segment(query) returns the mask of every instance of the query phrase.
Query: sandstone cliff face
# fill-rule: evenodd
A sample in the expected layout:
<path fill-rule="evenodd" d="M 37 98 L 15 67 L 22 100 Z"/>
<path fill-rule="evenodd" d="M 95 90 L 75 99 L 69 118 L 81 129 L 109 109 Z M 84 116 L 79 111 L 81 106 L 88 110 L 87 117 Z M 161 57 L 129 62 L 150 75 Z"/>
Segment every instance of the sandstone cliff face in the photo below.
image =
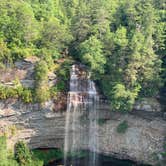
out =
<path fill-rule="evenodd" d="M 141 162 L 148 163 L 154 165 L 156 164 L 156 159 L 153 154 L 158 154 L 159 158 L 162 159 L 159 154 L 163 151 L 163 146 L 166 133 L 166 122 L 161 117 L 151 118 L 145 118 L 138 116 L 130 114 L 124 114 L 124 115 L 108 111 L 108 107 L 103 105 L 100 109 L 100 119 L 102 119 L 103 123 L 99 125 L 99 152 L 110 155 L 115 155 L 122 158 L 126 158 Z M 64 143 L 65 119 L 65 112 L 52 112 L 53 103 L 51 101 L 45 104 L 45 108 L 42 109 L 44 110 L 38 111 L 38 105 L 25 105 L 18 101 L 9 101 L 4 102 L 0 102 L 0 133 L 5 134 L 8 138 L 8 146 L 10 147 L 19 140 L 24 140 L 29 143 L 30 148 L 49 147 L 54 147 L 63 148 Z M 125 120 L 127 121 L 129 126 L 127 130 L 124 134 L 117 133 L 116 129 L 119 124 Z M 86 143 L 81 147 L 86 148 Z"/>
<path fill-rule="evenodd" d="M 166 127 L 166 122 L 158 118 L 152 120 L 146 119 L 133 115 L 121 115 L 115 114 L 111 116 L 111 113 L 110 115 L 110 120 L 107 120 L 105 124 L 101 126 L 100 127 L 99 131 L 100 152 L 107 153 L 107 154 L 111 153 L 112 154 L 119 155 L 123 158 L 129 158 L 133 160 L 140 161 L 154 165 L 155 165 L 156 161 L 155 158 L 155 154 L 157 154 L 159 158 L 160 157 L 159 153 L 163 151 L 163 147 Z M 129 126 L 127 130 L 124 134 L 117 133 L 116 129 L 119 124 L 124 121 L 125 120 L 127 121 Z"/>

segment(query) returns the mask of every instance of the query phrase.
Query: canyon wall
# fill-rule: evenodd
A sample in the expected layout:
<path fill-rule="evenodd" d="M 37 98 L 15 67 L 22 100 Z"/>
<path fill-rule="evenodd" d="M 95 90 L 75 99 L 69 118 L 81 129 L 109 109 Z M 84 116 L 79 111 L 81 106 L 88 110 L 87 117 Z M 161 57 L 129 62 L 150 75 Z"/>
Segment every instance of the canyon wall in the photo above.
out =
<path fill-rule="evenodd" d="M 162 160 L 160 153 L 163 152 L 163 147 L 166 131 L 166 122 L 160 116 L 156 117 L 146 116 L 141 116 L 134 114 L 122 114 L 109 111 L 109 107 L 105 104 L 101 104 L 100 108 L 99 131 L 98 138 L 99 136 L 99 153 L 117 156 L 121 158 L 130 159 L 137 161 L 154 165 L 158 162 L 155 157 L 158 156 L 159 160 Z M 6 135 L 8 139 L 8 147 L 12 147 L 18 140 L 23 140 L 28 143 L 30 148 L 46 148 L 50 147 L 63 148 L 64 144 L 65 119 L 66 113 L 64 112 L 53 112 L 52 109 L 53 105 L 52 101 L 47 102 L 42 110 L 38 111 L 38 105 L 25 105 L 20 102 L 16 100 L 2 102 L 1 100 L 0 105 L 0 133 Z M 125 120 L 128 124 L 128 128 L 125 133 L 117 133 L 117 126 Z M 86 149 L 86 144 L 83 144 L 82 147 Z"/>

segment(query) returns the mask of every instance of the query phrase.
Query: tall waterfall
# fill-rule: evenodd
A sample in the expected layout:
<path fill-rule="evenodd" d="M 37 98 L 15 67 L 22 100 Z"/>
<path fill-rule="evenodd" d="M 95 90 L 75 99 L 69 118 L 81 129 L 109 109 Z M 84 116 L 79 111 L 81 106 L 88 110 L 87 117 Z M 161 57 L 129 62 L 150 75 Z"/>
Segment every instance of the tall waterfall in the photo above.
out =
<path fill-rule="evenodd" d="M 97 123 L 98 117 L 98 113 L 97 109 L 99 97 L 97 92 L 95 86 L 94 82 L 90 80 L 87 71 L 86 73 L 80 65 L 73 65 L 70 72 L 70 91 L 68 92 L 67 111 L 65 131 L 64 158 L 65 166 L 71 165 L 74 166 L 79 166 L 80 164 L 74 158 L 74 157 L 70 160 L 70 164 L 67 163 L 69 163 L 67 158 L 68 154 L 75 155 L 79 153 L 81 149 L 87 149 L 91 151 L 88 156 L 88 160 L 86 161 L 85 166 L 97 166 L 98 164 L 98 158 L 95 152 L 99 151 L 98 150 L 98 136 L 97 138 L 98 130 Z"/>

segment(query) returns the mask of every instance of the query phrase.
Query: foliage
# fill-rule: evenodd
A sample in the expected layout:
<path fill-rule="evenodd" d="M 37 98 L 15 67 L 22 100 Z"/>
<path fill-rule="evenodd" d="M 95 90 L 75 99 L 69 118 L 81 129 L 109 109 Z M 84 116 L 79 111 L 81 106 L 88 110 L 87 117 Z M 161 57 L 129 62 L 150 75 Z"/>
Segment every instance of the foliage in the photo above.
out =
<path fill-rule="evenodd" d="M 134 88 L 133 90 L 127 90 L 123 84 L 116 84 L 113 88 L 112 97 L 113 99 L 111 104 L 112 104 L 113 109 L 122 111 L 126 111 L 131 110 L 136 98 L 137 98 L 138 93 L 140 88 L 139 86 Z"/>
<path fill-rule="evenodd" d="M 60 150 L 56 149 L 40 150 L 37 149 L 32 151 L 33 153 L 33 157 L 43 161 L 45 166 L 46 165 L 50 162 L 48 161 L 51 161 L 61 159 L 63 159 L 63 152 Z"/>
<path fill-rule="evenodd" d="M 0 158 L 0 166 L 18 166 L 18 164 L 14 159 L 14 157 L 12 153 L 9 153 L 8 149 L 7 151 L 6 142 L 6 137 L 2 136 L 4 137 L 0 137 L 0 142 L 1 146 L 0 147 L 0 155 L 1 153 Z"/>
<path fill-rule="evenodd" d="M 42 103 L 48 100 L 50 97 L 49 89 L 48 84 L 48 72 L 49 72 L 47 63 L 43 60 L 42 60 L 38 62 L 35 67 L 35 101 L 41 103 Z"/>
<path fill-rule="evenodd" d="M 42 47 L 40 48 L 45 47 L 49 49 L 53 49 L 57 48 L 59 50 L 63 50 L 65 48 L 65 44 L 69 42 L 70 41 L 72 37 L 71 38 L 70 33 L 68 33 L 65 26 L 60 24 L 59 20 L 55 18 L 50 18 L 50 20 L 48 22 L 44 23 L 43 27 L 47 27 L 43 29 L 40 44 L 41 42 L 40 47 Z"/>
<path fill-rule="evenodd" d="M 154 15 L 154 11 L 153 4 L 149 1 L 144 2 L 132 0 L 130 3 L 128 1 L 124 1 L 119 4 L 113 16 L 114 18 L 116 15 L 116 21 L 113 20 L 111 23 L 111 31 L 106 33 L 106 37 L 103 39 L 104 45 L 104 49 L 107 55 L 106 71 L 101 80 L 100 85 L 105 95 L 110 99 L 113 109 L 120 110 L 131 110 L 135 100 L 139 97 L 143 97 L 154 96 L 159 92 L 159 88 L 162 86 L 161 81 L 161 76 L 159 75 L 161 71 L 161 61 L 155 53 L 153 46 L 153 30 L 155 20 Z M 150 19 L 147 21 L 146 19 Z"/>
<path fill-rule="evenodd" d="M 45 86 L 40 86 L 35 89 L 35 101 L 39 103 L 44 103 L 44 102 L 49 100 L 50 98 L 50 94 L 49 89 L 50 88 L 46 87 L 46 84 Z"/>
<path fill-rule="evenodd" d="M 31 103 L 33 101 L 32 90 L 25 88 L 24 89 L 21 95 L 21 98 L 24 103 Z"/>
<path fill-rule="evenodd" d="M 43 81 L 47 80 L 48 74 L 48 70 L 49 72 L 47 64 L 45 61 L 42 60 L 38 62 L 35 67 L 35 79 L 37 82 L 37 86 L 39 84 L 41 80 Z"/>
<path fill-rule="evenodd" d="M 59 67 L 56 71 L 56 72 L 58 79 L 56 84 L 54 88 L 54 90 L 56 90 L 58 92 L 62 92 L 68 89 L 68 83 L 70 75 L 70 69 L 73 62 L 73 60 L 71 59 L 65 59 L 64 61 Z"/>
<path fill-rule="evenodd" d="M 0 164 L 1 166 L 6 165 L 7 165 L 7 156 L 6 143 L 6 138 L 4 137 L 0 137 L 0 145 L 1 143 L 0 150 L 0 154 L 1 152 L 0 158 L 0 162 L 1 160 Z"/>
<path fill-rule="evenodd" d="M 1 142 L 0 151 L 0 157 L 1 163 L 0 161 L 0 166 L 43 166 L 43 162 L 42 159 L 36 158 L 35 157 L 31 151 L 29 149 L 25 143 L 21 141 L 16 144 L 15 156 L 12 151 L 7 150 L 6 143 L 6 137 L 0 137 L 0 144 Z"/>
<path fill-rule="evenodd" d="M 32 152 L 31 152 L 27 146 L 23 141 L 18 141 L 20 142 L 16 143 L 15 150 L 15 158 L 19 164 L 21 166 L 43 166 L 43 162 L 42 159 L 36 158 L 34 157 Z"/>
<path fill-rule="evenodd" d="M 51 55 L 54 54 L 50 51 L 46 49 L 41 49 L 40 55 L 41 53 L 41 59 L 47 63 L 48 69 L 50 71 L 52 71 L 54 66 L 53 56 Z"/>
<path fill-rule="evenodd" d="M 34 55 L 35 49 L 39 49 L 48 48 L 47 52 L 53 51 L 57 49 L 61 52 L 66 46 L 72 38 L 69 29 L 65 23 L 61 23 L 65 20 L 65 14 L 61 12 L 62 8 L 60 3 L 56 4 L 53 0 L 45 1 L 35 1 L 27 0 L 23 1 L 11 0 L 4 0 L 0 5 L 1 10 L 0 13 L 1 17 L 0 18 L 0 39 L 1 47 L 5 48 L 7 45 L 7 49 L 2 49 L 3 54 L 6 54 L 5 56 L 8 56 L 10 60 L 16 60 L 20 58 L 24 58 L 25 56 L 29 56 Z M 2 43 L 6 43 L 6 46 Z M 7 54 L 6 53 L 5 53 L 8 48 Z"/>
<path fill-rule="evenodd" d="M 122 134 L 126 132 L 129 126 L 128 125 L 127 121 L 124 121 L 120 123 L 117 127 L 117 132 Z"/>
<path fill-rule="evenodd" d="M 10 51 L 7 47 L 6 43 L 3 41 L 4 40 L 0 38 L 0 67 L 3 67 L 5 65 L 11 64 L 12 60 L 11 56 Z"/>
<path fill-rule="evenodd" d="M 104 65 L 106 62 L 106 60 L 103 54 L 102 47 L 103 49 L 102 43 L 94 36 L 91 37 L 87 40 L 82 43 L 81 42 L 80 49 L 80 54 L 81 58 L 85 64 L 87 64 L 90 68 L 93 73 L 97 74 L 97 73 L 101 74 L 104 73 Z"/>
<path fill-rule="evenodd" d="M 31 152 L 30 151 L 24 142 L 21 141 L 17 143 L 15 149 L 16 149 L 15 156 L 16 159 L 20 165 L 30 165 L 31 163 Z"/>
<path fill-rule="evenodd" d="M 27 88 L 23 88 L 21 84 L 9 87 L 10 86 L 1 85 L 0 83 L 0 100 L 4 100 L 10 98 L 20 98 L 23 102 L 27 103 L 31 103 L 33 101 L 32 90 Z"/>
<path fill-rule="evenodd" d="M 62 151 L 57 149 L 41 150 L 33 150 L 31 151 L 23 141 L 20 141 L 16 143 L 15 148 L 15 154 L 11 151 L 7 150 L 6 143 L 6 137 L 2 136 L 4 137 L 0 137 L 0 145 L 1 143 L 0 150 L 0 157 L 1 163 L 0 161 L 0 166 L 42 166 L 48 164 L 48 162 L 53 160 L 56 159 L 62 159 L 63 157 L 64 156 Z"/>
<path fill-rule="evenodd" d="M 14 0 L 3 0 L 0 4 L 0 68 L 4 68 L 11 67 L 14 61 L 33 55 L 38 56 L 40 60 L 35 69 L 35 85 L 36 101 L 43 102 L 49 98 L 49 92 L 47 84 L 47 72 L 55 69 L 53 63 L 66 55 L 64 50 L 68 49 L 71 56 L 88 66 L 94 80 L 98 80 L 98 83 L 103 93 L 112 103 L 113 109 L 120 110 L 131 110 L 135 100 L 142 97 L 149 97 L 156 96 L 159 92 L 160 88 L 166 83 L 165 78 L 166 72 L 165 68 L 166 64 L 165 57 L 165 9 L 163 0 L 121 0 L 123 1 L 115 0 L 95 0 L 91 1 L 77 0 L 50 0 L 46 1 L 32 0 L 26 0 L 22 1 Z M 69 71 L 67 66 L 63 65 L 56 72 L 59 78 L 58 80 L 59 84 L 54 90 L 61 91 L 66 89 L 69 75 Z M 14 89 L 4 89 L 8 92 L 4 94 L 1 93 L 5 87 L 0 87 L 0 98 L 5 99 L 12 96 L 17 98 L 21 93 Z M 26 98 L 31 96 L 30 92 L 25 91 L 22 98 L 26 102 L 32 101 Z M 62 83 L 62 87 L 58 86 Z M 123 94 L 119 91 L 122 90 Z"/>

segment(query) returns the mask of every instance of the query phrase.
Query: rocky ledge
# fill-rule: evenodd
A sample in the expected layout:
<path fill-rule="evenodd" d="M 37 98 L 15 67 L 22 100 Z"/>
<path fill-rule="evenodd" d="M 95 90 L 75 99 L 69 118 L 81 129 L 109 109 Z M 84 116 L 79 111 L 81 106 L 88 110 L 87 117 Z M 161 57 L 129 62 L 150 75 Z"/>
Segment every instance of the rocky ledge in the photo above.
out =
<path fill-rule="evenodd" d="M 157 163 L 156 157 L 158 156 L 159 162 L 163 160 L 161 155 L 160 155 L 163 151 L 163 145 L 165 140 L 166 130 L 166 121 L 161 118 L 160 116 L 151 118 L 145 118 L 138 115 L 132 114 L 121 114 L 109 111 L 109 107 L 105 104 L 100 107 L 100 119 L 103 123 L 99 123 L 99 135 L 98 133 L 99 141 L 99 152 L 105 154 L 112 155 L 145 163 L 153 165 Z M 51 147 L 63 148 L 65 134 L 65 122 L 66 112 L 53 112 L 52 109 L 53 105 L 52 101 L 46 103 L 43 109 L 39 111 L 38 109 L 38 105 L 25 105 L 20 102 L 15 100 L 6 102 L 0 101 L 0 134 L 6 135 L 8 139 L 8 147 L 12 147 L 18 140 L 25 140 L 29 144 L 30 148 L 40 148 Z M 122 121 L 127 121 L 128 125 L 126 132 L 122 134 L 117 132 L 117 127 Z"/>

